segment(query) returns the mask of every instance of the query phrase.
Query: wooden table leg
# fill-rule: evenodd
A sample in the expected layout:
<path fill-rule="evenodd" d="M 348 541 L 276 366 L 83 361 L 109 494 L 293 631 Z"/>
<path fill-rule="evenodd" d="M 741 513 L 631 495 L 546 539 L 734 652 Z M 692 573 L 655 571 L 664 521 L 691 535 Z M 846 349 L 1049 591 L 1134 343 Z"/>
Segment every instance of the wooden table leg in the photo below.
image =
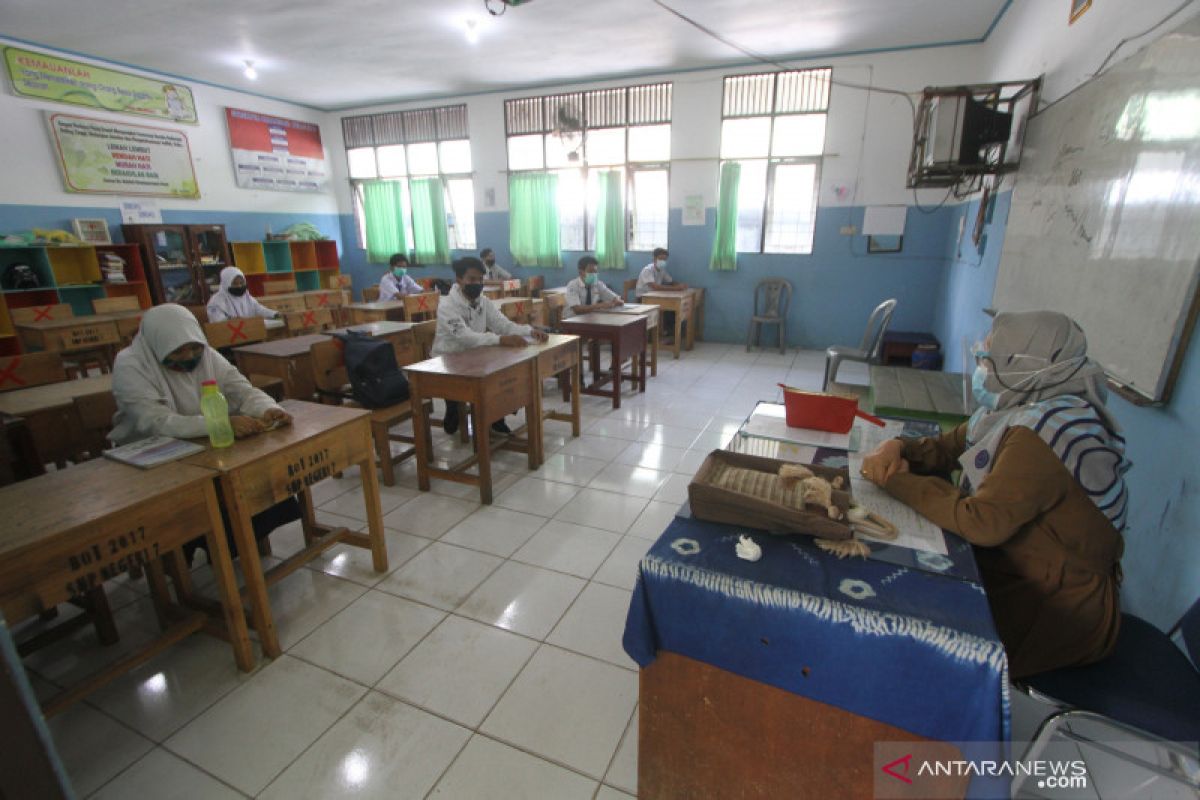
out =
<path fill-rule="evenodd" d="M 542 418 L 540 402 L 535 400 L 529 405 L 525 406 L 526 424 L 526 434 L 528 442 L 528 465 L 530 470 L 537 470 L 544 460 L 543 418 Z M 540 398 L 540 391 L 536 397 Z"/>
<path fill-rule="evenodd" d="M 429 463 L 432 455 L 431 433 L 430 425 L 424 399 L 420 392 L 420 383 L 419 379 L 410 382 L 410 402 L 413 413 L 413 426 L 415 454 L 418 476 L 418 486 L 421 491 L 430 491 Z M 460 420 L 460 424 L 465 424 L 466 420 Z"/>
<path fill-rule="evenodd" d="M 651 377 L 657 377 L 658 356 L 661 334 L 661 314 L 659 321 L 650 333 L 651 345 Z"/>
<path fill-rule="evenodd" d="M 647 386 L 647 363 L 647 351 L 643 342 L 643 348 L 637 353 L 638 369 L 638 375 L 639 393 L 645 393 Z"/>
<path fill-rule="evenodd" d="M 319 535 L 316 523 L 315 512 L 310 491 L 306 486 L 297 497 L 301 507 L 301 519 L 303 536 L 306 547 L 311 545 Z"/>
<path fill-rule="evenodd" d="M 680 357 L 681 346 L 683 335 L 683 329 L 684 321 L 681 309 L 674 312 L 674 330 L 673 351 L 674 359 L 678 360 Z"/>
<path fill-rule="evenodd" d="M 621 404 L 621 384 L 623 364 L 623 356 L 620 338 L 620 333 L 610 341 L 612 359 L 611 368 L 613 395 L 613 409 L 619 409 Z"/>
<path fill-rule="evenodd" d="M 115 625 L 111 609 L 104 587 L 100 584 L 87 592 L 85 604 L 88 610 L 90 620 L 95 630 L 99 642 L 103 645 L 111 645 L 119 642 L 119 635 Z"/>
<path fill-rule="evenodd" d="M 694 304 L 688 315 L 687 323 L 686 348 L 689 352 L 694 348 L 696 321 L 696 310 Z"/>
<path fill-rule="evenodd" d="M 205 487 L 206 501 L 211 528 L 207 537 L 212 570 L 214 574 L 225 621 L 225 625 L 239 671 L 248 672 L 253 668 L 255 660 L 248 633 L 244 610 L 234 574 L 225 530 L 218 505 L 214 486 L 210 483 Z M 257 563 L 257 551 L 251 548 L 254 552 L 254 558 Z M 254 624 L 258 624 L 257 611 Z M 182 564 L 185 571 L 188 565 Z"/>
<path fill-rule="evenodd" d="M 240 498 L 240 494 L 228 476 L 222 476 L 222 494 L 233 529 L 233 535 L 237 546 L 247 593 L 251 607 L 251 615 L 265 656 L 274 659 L 281 655 L 282 651 L 270 608 L 265 578 L 254 535 L 252 515 Z"/>
<path fill-rule="evenodd" d="M 479 484 L 481 503 L 490 505 L 493 499 L 492 490 L 490 432 L 490 424 L 486 419 L 486 402 L 478 402 L 472 404 L 472 417 L 474 424 L 476 443 L 476 452 L 480 484 Z"/>
<path fill-rule="evenodd" d="M 572 425 L 572 436 L 577 439 L 581 434 L 581 379 L 582 363 L 580 360 L 572 367 L 570 381 Z"/>
<path fill-rule="evenodd" d="M 362 446 L 368 455 L 359 465 L 362 481 L 362 490 L 368 518 L 368 532 L 371 542 L 373 568 L 378 573 L 387 573 L 388 561 L 384 533 L 378 482 L 371 453 L 370 431 L 368 426 L 362 426 L 365 430 Z"/>

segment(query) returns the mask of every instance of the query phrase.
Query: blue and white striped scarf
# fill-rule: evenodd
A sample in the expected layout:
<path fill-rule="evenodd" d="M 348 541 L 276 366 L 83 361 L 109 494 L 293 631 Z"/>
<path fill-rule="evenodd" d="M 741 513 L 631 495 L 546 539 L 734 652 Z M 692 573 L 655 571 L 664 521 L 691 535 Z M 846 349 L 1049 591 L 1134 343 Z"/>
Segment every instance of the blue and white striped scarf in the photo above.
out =
<path fill-rule="evenodd" d="M 1106 515 L 1116 529 L 1122 531 L 1127 519 L 1128 495 L 1124 475 L 1132 465 L 1125 457 L 1125 440 L 1104 424 L 1104 419 L 1089 402 L 1076 396 L 1061 395 L 1050 399 L 1013 407 L 997 412 L 982 408 L 977 410 L 968 424 L 968 446 L 959 459 L 962 469 L 961 488 L 971 493 L 991 470 L 1000 441 L 1011 426 L 1024 426 L 1035 432 L 1052 449 L 1099 510 Z M 993 416 L 988 425 L 977 425 L 983 415 Z M 972 442 L 972 432 L 982 429 L 982 439 Z"/>

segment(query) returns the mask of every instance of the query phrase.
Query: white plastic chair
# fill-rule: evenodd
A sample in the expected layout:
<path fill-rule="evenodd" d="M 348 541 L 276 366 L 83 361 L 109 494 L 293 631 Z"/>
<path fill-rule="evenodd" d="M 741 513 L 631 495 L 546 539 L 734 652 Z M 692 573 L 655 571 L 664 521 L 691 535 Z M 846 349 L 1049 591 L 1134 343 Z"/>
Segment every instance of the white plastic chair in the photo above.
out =
<path fill-rule="evenodd" d="M 897 303 L 897 299 L 891 298 L 878 305 L 869 317 L 864 335 L 858 348 L 842 345 L 833 345 L 826 349 L 826 363 L 823 389 L 827 389 L 830 383 L 835 381 L 839 366 L 842 361 L 855 361 L 865 363 L 878 363 L 884 335 L 888 328 Z"/>

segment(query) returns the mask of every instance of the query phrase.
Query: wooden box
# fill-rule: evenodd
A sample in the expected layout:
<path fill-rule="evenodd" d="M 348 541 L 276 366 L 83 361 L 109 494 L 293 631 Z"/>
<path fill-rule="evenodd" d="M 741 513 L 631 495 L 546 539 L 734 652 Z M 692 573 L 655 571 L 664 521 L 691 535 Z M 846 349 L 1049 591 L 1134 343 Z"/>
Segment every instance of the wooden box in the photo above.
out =
<path fill-rule="evenodd" d="M 827 539 L 849 539 L 853 532 L 844 515 L 851 504 L 849 491 L 834 489 L 833 502 L 842 511 L 842 520 L 830 519 L 826 509 L 810 504 L 805 510 L 717 485 L 716 478 L 728 466 L 776 475 L 781 466 L 791 462 L 715 449 L 707 457 L 689 485 L 688 490 L 691 513 L 698 519 L 760 529 L 771 533 L 786 534 L 801 533 Z M 845 471 L 813 465 L 804 465 L 816 475 L 832 482 L 834 478 L 841 477 L 845 486 L 849 483 Z"/>

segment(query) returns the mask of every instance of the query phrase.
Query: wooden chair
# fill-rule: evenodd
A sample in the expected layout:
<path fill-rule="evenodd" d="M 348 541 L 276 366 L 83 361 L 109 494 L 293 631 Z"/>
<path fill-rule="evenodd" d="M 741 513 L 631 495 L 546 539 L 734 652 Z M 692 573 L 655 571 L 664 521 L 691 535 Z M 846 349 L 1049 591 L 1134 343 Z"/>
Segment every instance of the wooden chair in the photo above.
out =
<path fill-rule="evenodd" d="M 622 294 L 622 299 L 627 302 L 634 302 L 631 298 L 631 293 L 635 291 L 639 280 L 636 278 L 625 279 L 622 285 L 623 289 Z"/>
<path fill-rule="evenodd" d="M 542 300 L 545 313 L 547 326 L 552 330 L 557 330 L 561 323 L 566 305 L 566 295 L 559 293 L 551 293 L 542 295 Z"/>
<path fill-rule="evenodd" d="M 529 278 L 526 283 L 526 290 L 525 295 L 532 298 L 540 297 L 545 285 L 545 280 L 544 276 L 538 275 Z"/>
<path fill-rule="evenodd" d="M 501 306 L 501 312 L 509 319 L 519 324 L 534 324 L 536 312 L 532 300 L 521 299 L 517 302 L 508 302 Z"/>
<path fill-rule="evenodd" d="M 278 294 L 293 293 L 297 291 L 297 283 L 295 277 L 289 277 L 285 278 L 273 278 L 264 281 L 264 294 L 269 295 Z"/>
<path fill-rule="evenodd" d="M 133 296 L 120 296 L 114 297 L 93 298 L 92 302 L 93 311 L 97 314 L 103 314 L 116 312 L 133 311 L 137 311 L 141 309 L 140 303 L 137 297 Z"/>
<path fill-rule="evenodd" d="M 263 305 L 276 311 L 282 314 L 303 311 L 306 307 L 304 298 L 299 296 L 278 297 L 264 296 L 258 301 Z"/>
<path fill-rule="evenodd" d="M 86 377 L 93 366 L 102 374 L 111 372 L 114 352 L 122 342 L 118 324 L 111 322 L 100 324 L 94 323 L 87 317 L 81 317 L 76 325 L 56 330 L 61 342 L 57 350 L 61 355 L 69 377 L 73 378 Z M 84 341 L 88 344 L 78 344 Z"/>
<path fill-rule="evenodd" d="M 102 373 L 110 371 L 112 355 L 109 346 L 63 349 L 61 351 L 68 374 L 71 378 L 85 376 L 92 367 L 98 368 Z M 76 318 L 71 304 L 61 303 L 50 305 L 10 308 L 9 313 L 14 324 L 47 321 L 57 321 Z M 114 339 L 113 344 L 117 343 L 120 339 Z"/>
<path fill-rule="evenodd" d="M 61 355 L 56 352 L 34 352 L 8 357 L 0 357 L 0 392 L 4 392 L 52 383 L 66 381 L 68 377 Z"/>
<path fill-rule="evenodd" d="M 329 309 L 311 309 L 307 310 L 284 314 L 284 319 L 289 335 L 296 336 L 323 332 L 331 329 L 335 326 L 332 313 Z"/>
<path fill-rule="evenodd" d="M 206 305 L 186 305 L 185 307 L 194 315 L 199 323 L 203 326 L 209 323 L 209 319 Z"/>
<path fill-rule="evenodd" d="M 7 485 L 39 475 L 44 474 L 45 470 L 27 423 L 24 419 L 0 413 L 0 428 L 3 432 L 0 436 L 0 485 Z"/>
<path fill-rule="evenodd" d="M 421 349 L 422 361 L 431 357 L 431 350 L 436 333 L 436 320 L 428 320 L 428 321 L 416 323 L 411 330 L 418 345 Z"/>
<path fill-rule="evenodd" d="M 378 409 L 371 409 L 371 429 L 377 460 L 382 470 L 384 486 L 395 486 L 394 465 L 416 454 L 415 441 L 413 436 L 391 432 L 391 428 L 412 418 L 411 402 L 406 401 Z M 314 343 L 310 349 L 313 378 L 321 402 L 337 404 L 352 403 L 341 343 L 331 340 Z M 421 350 L 414 338 L 407 337 L 394 343 L 398 364 L 402 366 L 421 360 Z M 392 454 L 391 441 L 409 445 L 398 454 Z M 432 401 L 426 401 L 427 412 L 432 410 Z"/>
<path fill-rule="evenodd" d="M 78 397 L 73 400 L 76 413 L 79 419 L 83 434 L 84 444 L 88 458 L 100 457 L 108 445 L 108 435 L 112 430 L 114 416 L 118 410 L 114 395 L 110 392 L 102 392 L 96 394 Z"/>
<path fill-rule="evenodd" d="M 76 317 L 71 304 L 61 303 L 52 305 L 21 307 L 10 307 L 9 312 L 13 323 L 25 323 L 45 321 L 52 322 Z"/>
<path fill-rule="evenodd" d="M 370 287 L 364 288 L 362 295 L 362 301 L 365 303 L 378 302 L 380 295 L 380 287 L 378 285 Z"/>
<path fill-rule="evenodd" d="M 435 291 L 420 294 L 404 296 L 405 316 L 406 320 L 414 322 L 424 320 L 435 319 L 437 315 L 437 308 L 441 295 Z"/>
<path fill-rule="evenodd" d="M 265 341 L 267 337 L 267 333 L 264 319 L 260 317 L 252 318 L 238 318 L 217 322 L 203 323 L 204 332 L 210 346 L 219 350 L 239 345 L 250 344 Z"/>

